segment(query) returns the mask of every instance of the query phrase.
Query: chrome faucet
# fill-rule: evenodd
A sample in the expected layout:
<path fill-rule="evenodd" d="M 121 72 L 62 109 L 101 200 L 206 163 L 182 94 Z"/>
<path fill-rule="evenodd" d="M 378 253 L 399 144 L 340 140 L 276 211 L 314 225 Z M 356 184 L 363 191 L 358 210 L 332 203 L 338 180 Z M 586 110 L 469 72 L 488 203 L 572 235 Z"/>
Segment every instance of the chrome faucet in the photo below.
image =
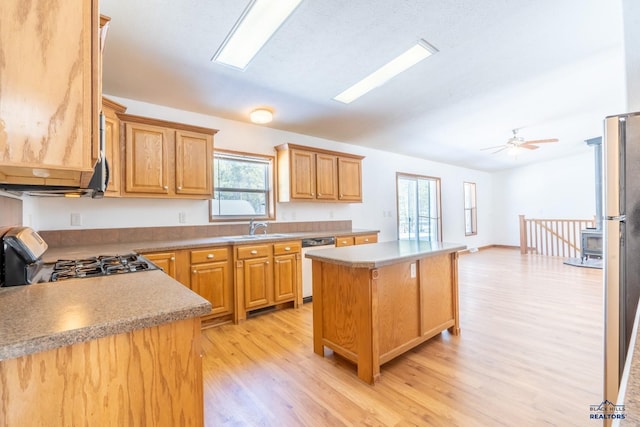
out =
<path fill-rule="evenodd" d="M 264 234 L 266 234 L 268 224 L 265 222 L 255 222 L 255 219 L 251 218 L 249 225 L 249 233 L 250 235 L 254 235 L 257 229 L 261 227 L 265 228 L 264 229 Z"/>

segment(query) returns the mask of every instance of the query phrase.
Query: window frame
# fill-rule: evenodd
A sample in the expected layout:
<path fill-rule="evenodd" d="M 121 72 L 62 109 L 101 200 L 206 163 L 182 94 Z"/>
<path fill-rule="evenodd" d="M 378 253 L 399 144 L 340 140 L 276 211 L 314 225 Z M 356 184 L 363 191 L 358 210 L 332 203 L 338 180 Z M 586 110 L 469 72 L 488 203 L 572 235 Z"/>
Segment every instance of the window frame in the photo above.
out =
<path fill-rule="evenodd" d="M 224 222 L 236 222 L 254 219 L 265 220 L 275 220 L 276 216 L 276 211 L 275 194 L 276 190 L 275 183 L 275 156 L 221 149 L 214 149 L 212 156 L 212 184 L 213 194 L 208 204 L 209 208 L 209 222 L 213 223 Z M 213 195 L 218 189 L 215 185 L 216 174 L 215 169 L 216 157 L 218 154 L 232 158 L 236 158 L 240 160 L 244 159 L 260 162 L 264 162 L 268 164 L 268 169 L 267 188 L 265 192 L 266 207 L 264 215 L 226 215 L 222 216 L 213 214 L 213 206 L 214 200 Z M 225 190 L 234 190 L 234 188 L 225 188 Z M 256 192 L 263 193 L 262 190 L 250 192 Z"/>
<path fill-rule="evenodd" d="M 463 181 L 463 195 L 464 217 L 464 225 L 465 237 L 469 236 L 473 236 L 477 235 L 477 184 L 474 182 Z M 471 206 L 467 207 L 467 198 L 466 194 L 467 190 L 467 187 L 469 187 L 471 192 Z M 467 212 L 469 211 L 471 222 L 471 231 L 467 231 Z"/>
<path fill-rule="evenodd" d="M 436 209 L 437 217 L 435 218 L 437 227 L 437 235 L 435 241 L 442 242 L 443 237 L 442 220 L 442 202 L 441 179 L 442 178 L 431 176 L 400 172 L 396 172 L 396 205 L 397 225 L 396 229 L 397 235 L 397 239 L 400 240 L 400 223 L 401 217 L 400 217 L 399 188 L 399 182 L 402 178 L 418 180 L 426 180 L 435 182 L 436 190 L 436 200 L 437 204 Z M 410 240 L 420 241 L 419 234 L 416 239 L 407 239 Z M 407 240 L 406 238 L 401 240 Z"/>

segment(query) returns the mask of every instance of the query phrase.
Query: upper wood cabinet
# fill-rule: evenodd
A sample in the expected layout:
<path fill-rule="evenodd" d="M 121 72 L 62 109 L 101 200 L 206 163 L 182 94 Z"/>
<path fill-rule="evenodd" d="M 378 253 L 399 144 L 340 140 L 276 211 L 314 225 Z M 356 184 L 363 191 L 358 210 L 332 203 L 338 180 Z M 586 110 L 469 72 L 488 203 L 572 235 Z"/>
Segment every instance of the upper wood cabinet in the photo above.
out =
<path fill-rule="evenodd" d="M 362 202 L 361 167 L 362 156 L 341 153 L 290 144 L 284 144 L 276 147 L 278 154 L 278 198 L 280 202 L 299 201 L 327 201 Z"/>
<path fill-rule="evenodd" d="M 122 173 L 121 169 L 122 165 L 120 152 L 121 148 L 120 141 L 120 120 L 116 114 L 126 112 L 126 107 L 103 96 L 102 100 L 103 112 L 105 116 L 105 154 L 109 167 L 109 180 L 105 196 L 119 196 L 121 189 L 121 177 Z"/>
<path fill-rule="evenodd" d="M 98 117 L 100 108 L 99 77 L 99 21 L 97 0 L 75 0 L 52 2 L 48 0 L 3 0 L 0 4 L 1 27 L 0 42 L 3 59 L 0 63 L 0 170 L 0 180 L 7 183 L 65 185 L 79 185 L 91 177 L 93 165 L 93 146 L 98 137 Z"/>
<path fill-rule="evenodd" d="M 125 164 L 124 171 L 125 185 L 122 194 L 126 196 L 143 197 L 162 197 L 208 199 L 212 197 L 212 174 L 213 136 L 217 130 L 193 126 L 124 114 L 119 114 L 124 129 Z"/>

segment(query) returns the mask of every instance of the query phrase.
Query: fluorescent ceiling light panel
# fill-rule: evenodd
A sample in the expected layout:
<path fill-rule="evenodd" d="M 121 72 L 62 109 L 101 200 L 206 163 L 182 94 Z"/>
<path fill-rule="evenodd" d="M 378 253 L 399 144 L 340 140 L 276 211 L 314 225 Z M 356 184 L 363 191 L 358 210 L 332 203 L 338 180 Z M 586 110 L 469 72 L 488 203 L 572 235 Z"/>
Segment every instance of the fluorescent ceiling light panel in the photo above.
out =
<path fill-rule="evenodd" d="M 439 51 L 424 40 L 420 40 L 417 44 L 352 86 L 332 99 L 348 104 L 359 98 L 373 89 L 382 85 L 394 77 L 426 58 Z"/>
<path fill-rule="evenodd" d="M 213 57 L 212 61 L 222 63 L 243 70 L 257 53 L 301 2 L 303 0 L 252 0 L 228 36 Z"/>

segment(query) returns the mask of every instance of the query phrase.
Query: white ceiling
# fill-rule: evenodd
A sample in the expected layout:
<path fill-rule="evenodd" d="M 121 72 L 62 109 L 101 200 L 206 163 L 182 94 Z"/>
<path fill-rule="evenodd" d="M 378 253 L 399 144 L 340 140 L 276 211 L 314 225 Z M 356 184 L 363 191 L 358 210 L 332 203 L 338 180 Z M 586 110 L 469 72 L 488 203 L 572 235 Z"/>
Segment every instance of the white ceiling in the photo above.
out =
<path fill-rule="evenodd" d="M 249 112 L 257 106 L 268 106 L 276 111 L 270 127 L 488 171 L 503 169 L 583 151 L 585 139 L 602 135 L 602 118 L 625 111 L 625 96 L 621 0 L 305 0 L 243 72 L 209 61 L 250 0 L 100 0 L 101 13 L 112 17 L 104 55 L 104 93 L 247 122 Z M 440 49 L 438 53 L 347 106 L 331 98 L 414 44 L 420 38 Z M 516 127 L 525 139 L 560 138 L 560 142 L 521 154 L 515 161 L 504 152 L 495 155 L 479 149 L 504 143 Z"/>

